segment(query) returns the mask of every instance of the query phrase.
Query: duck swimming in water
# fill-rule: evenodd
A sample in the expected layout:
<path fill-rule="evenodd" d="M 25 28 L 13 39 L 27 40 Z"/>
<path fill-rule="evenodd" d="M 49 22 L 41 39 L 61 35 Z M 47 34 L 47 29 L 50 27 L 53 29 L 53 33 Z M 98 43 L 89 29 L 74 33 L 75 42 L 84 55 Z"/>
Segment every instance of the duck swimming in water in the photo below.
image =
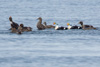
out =
<path fill-rule="evenodd" d="M 46 29 L 51 28 L 55 28 L 55 26 L 51 25 L 47 25 L 47 23 L 45 21 L 44 24 L 45 28 L 48 28 Z"/>
<path fill-rule="evenodd" d="M 42 23 L 42 18 L 40 17 L 37 19 L 39 20 L 37 24 L 37 26 L 38 30 L 42 30 L 46 29 L 44 25 Z"/>
<path fill-rule="evenodd" d="M 69 28 L 65 27 L 60 26 L 62 27 L 57 26 L 59 25 L 54 22 L 53 24 L 56 25 L 55 28 L 55 30 L 67 30 Z"/>
<path fill-rule="evenodd" d="M 68 23 L 67 22 L 68 29 L 82 29 L 82 27 L 78 26 L 74 25 L 76 26 L 72 26 Z"/>
<path fill-rule="evenodd" d="M 32 28 L 30 27 L 24 27 L 23 23 L 22 25 L 21 23 L 20 26 L 19 25 L 18 30 L 22 30 L 20 31 L 24 32 L 27 31 L 25 32 L 32 31 Z"/>
<path fill-rule="evenodd" d="M 13 33 L 22 34 L 22 31 L 18 29 L 14 28 L 12 28 L 11 31 Z"/>
<path fill-rule="evenodd" d="M 18 29 L 19 25 L 17 23 L 13 22 L 12 17 L 10 15 L 9 20 L 11 24 L 11 30 L 13 28 Z"/>
<path fill-rule="evenodd" d="M 80 20 L 79 25 L 80 23 L 83 30 L 95 29 L 97 28 L 95 28 L 91 25 L 84 25 L 82 21 L 81 22 Z"/>

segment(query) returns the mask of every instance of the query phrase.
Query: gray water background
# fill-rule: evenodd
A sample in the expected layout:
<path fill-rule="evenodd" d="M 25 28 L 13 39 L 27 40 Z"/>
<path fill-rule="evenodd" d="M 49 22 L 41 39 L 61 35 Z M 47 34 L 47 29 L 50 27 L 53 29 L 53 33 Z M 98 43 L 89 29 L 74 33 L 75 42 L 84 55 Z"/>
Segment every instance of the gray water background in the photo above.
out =
<path fill-rule="evenodd" d="M 0 0 L 0 67 L 96 67 L 100 66 L 100 0 Z M 79 25 L 78 23 L 79 21 L 83 21 L 85 25 L 86 24 L 93 25 L 93 26 L 99 28 L 96 30 L 59 30 L 49 29 L 43 30 L 41 31 L 37 30 L 36 25 L 38 21 L 39 20 L 35 20 L 39 17 L 41 17 L 43 18 L 43 22 L 46 21 L 48 25 L 49 24 L 52 25 L 54 21 L 55 22 L 61 26 L 67 26 L 67 23 L 69 23 L 73 25 Z M 10 27 L 9 16 L 12 16 L 13 20 L 17 23 L 19 24 L 23 23 L 25 26 L 29 26 L 33 28 L 33 31 L 31 32 L 25 32 L 21 35 L 15 34 L 10 32 L 10 30 L 8 30 Z"/>

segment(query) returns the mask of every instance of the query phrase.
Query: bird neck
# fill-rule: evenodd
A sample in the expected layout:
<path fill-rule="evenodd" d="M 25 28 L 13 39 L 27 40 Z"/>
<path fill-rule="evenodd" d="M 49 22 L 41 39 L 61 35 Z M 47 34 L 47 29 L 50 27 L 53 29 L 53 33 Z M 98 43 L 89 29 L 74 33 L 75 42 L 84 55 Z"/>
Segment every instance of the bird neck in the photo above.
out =
<path fill-rule="evenodd" d="M 10 20 L 10 24 L 13 24 L 12 20 L 11 22 Z"/>
<path fill-rule="evenodd" d="M 83 27 L 84 26 L 82 22 L 81 26 Z"/>
<path fill-rule="evenodd" d="M 9 18 L 9 21 L 13 22 L 12 18 Z"/>
<path fill-rule="evenodd" d="M 42 23 L 42 18 L 41 20 L 40 18 L 38 23 L 42 24 L 40 23 Z"/>
<path fill-rule="evenodd" d="M 11 25 L 12 23 L 13 25 L 13 21 L 12 18 L 9 19 Z"/>

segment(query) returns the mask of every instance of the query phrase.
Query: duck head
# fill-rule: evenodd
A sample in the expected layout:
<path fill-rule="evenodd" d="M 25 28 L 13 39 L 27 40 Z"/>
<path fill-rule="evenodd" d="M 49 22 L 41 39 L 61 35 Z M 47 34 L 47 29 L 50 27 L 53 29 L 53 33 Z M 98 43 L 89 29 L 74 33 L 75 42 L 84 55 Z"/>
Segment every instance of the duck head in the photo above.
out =
<path fill-rule="evenodd" d="M 69 22 L 68 24 L 67 22 L 67 26 L 70 26 Z"/>
<path fill-rule="evenodd" d="M 43 24 L 46 25 L 47 25 L 45 21 Z"/>
<path fill-rule="evenodd" d="M 22 24 L 20 24 L 20 27 L 24 27 L 24 25 Z"/>
<path fill-rule="evenodd" d="M 10 15 L 9 20 L 10 21 L 12 21 L 12 17 Z"/>
<path fill-rule="evenodd" d="M 40 17 L 36 19 L 39 20 L 39 23 L 42 23 L 42 18 Z"/>
<path fill-rule="evenodd" d="M 79 24 L 83 25 L 83 21 L 80 21 Z"/>
<path fill-rule="evenodd" d="M 59 25 L 55 23 L 57 22 L 54 22 L 53 25 Z"/>
<path fill-rule="evenodd" d="M 12 24 L 13 22 L 11 15 L 9 18 L 10 23 Z"/>
<path fill-rule="evenodd" d="M 38 20 L 42 20 L 42 18 L 40 17 L 38 18 L 36 19 Z"/>

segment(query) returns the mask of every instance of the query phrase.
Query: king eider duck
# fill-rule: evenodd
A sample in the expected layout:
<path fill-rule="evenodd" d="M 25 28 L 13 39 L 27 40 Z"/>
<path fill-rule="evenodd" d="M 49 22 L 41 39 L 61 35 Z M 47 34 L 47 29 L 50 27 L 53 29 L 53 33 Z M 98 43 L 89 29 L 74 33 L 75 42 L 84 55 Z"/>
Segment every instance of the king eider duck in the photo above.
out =
<path fill-rule="evenodd" d="M 67 22 L 68 29 L 82 29 L 82 27 L 78 26 L 74 25 L 76 26 L 73 26 L 68 23 Z"/>
<path fill-rule="evenodd" d="M 24 27 L 24 25 L 23 24 L 19 24 L 21 25 L 17 28 L 23 32 L 24 32 L 27 31 L 25 32 L 32 31 L 32 28 L 30 27 Z"/>
<path fill-rule="evenodd" d="M 57 26 L 59 25 L 54 22 L 53 24 L 56 25 L 55 28 L 55 30 L 67 30 L 69 28 L 65 27 L 60 26 L 62 27 Z"/>
<path fill-rule="evenodd" d="M 46 22 L 42 23 L 44 24 L 45 28 L 49 29 L 50 28 L 55 28 L 55 26 L 51 25 L 47 25 L 47 23 Z"/>
<path fill-rule="evenodd" d="M 97 28 L 95 28 L 91 25 L 84 25 L 82 21 L 81 22 L 80 20 L 79 25 L 80 23 L 83 30 L 95 29 Z"/>
<path fill-rule="evenodd" d="M 40 17 L 37 19 L 39 20 L 37 24 L 38 31 L 39 30 L 44 30 L 45 28 L 45 27 L 42 23 L 42 18 Z"/>
<path fill-rule="evenodd" d="M 18 29 L 19 25 L 17 23 L 13 22 L 12 17 L 10 15 L 9 20 L 11 24 L 11 30 L 13 28 Z"/>

